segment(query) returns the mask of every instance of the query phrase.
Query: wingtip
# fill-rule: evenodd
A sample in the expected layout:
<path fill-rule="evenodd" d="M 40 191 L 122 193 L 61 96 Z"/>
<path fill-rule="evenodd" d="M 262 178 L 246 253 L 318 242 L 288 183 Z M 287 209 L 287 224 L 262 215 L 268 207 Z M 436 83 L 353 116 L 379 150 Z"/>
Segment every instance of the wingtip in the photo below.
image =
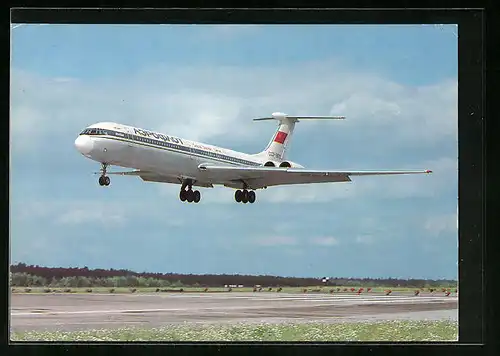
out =
<path fill-rule="evenodd" d="M 426 170 L 425 172 L 428 174 L 433 173 L 433 171 L 431 170 Z"/>

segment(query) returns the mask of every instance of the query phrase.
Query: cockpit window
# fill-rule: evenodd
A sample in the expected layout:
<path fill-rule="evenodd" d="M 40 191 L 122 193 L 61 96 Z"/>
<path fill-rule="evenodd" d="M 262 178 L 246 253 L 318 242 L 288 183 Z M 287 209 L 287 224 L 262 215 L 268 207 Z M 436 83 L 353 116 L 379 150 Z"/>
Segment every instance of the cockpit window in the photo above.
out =
<path fill-rule="evenodd" d="M 89 128 L 91 129 L 86 129 L 81 132 L 80 135 L 106 135 L 107 133 L 107 131 L 105 130 L 94 128 Z"/>

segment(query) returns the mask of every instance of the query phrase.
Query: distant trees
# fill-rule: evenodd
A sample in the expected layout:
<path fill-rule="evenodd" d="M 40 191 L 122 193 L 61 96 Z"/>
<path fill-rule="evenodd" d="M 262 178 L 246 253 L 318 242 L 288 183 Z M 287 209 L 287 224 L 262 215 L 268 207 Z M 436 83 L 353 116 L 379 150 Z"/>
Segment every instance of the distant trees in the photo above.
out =
<path fill-rule="evenodd" d="M 10 285 L 15 286 L 45 286 L 70 288 L 107 287 L 111 288 L 124 287 L 136 288 L 153 287 L 153 288 L 195 286 L 201 288 L 228 285 L 240 285 L 251 286 L 260 285 L 268 287 L 301 287 L 319 285 L 325 285 L 320 278 L 309 278 L 285 277 L 262 275 L 255 276 L 251 275 L 215 275 L 209 274 L 205 275 L 135 272 L 123 269 L 118 270 L 112 269 L 66 268 L 59 267 L 57 268 L 28 265 L 21 263 L 10 267 Z M 402 287 L 422 288 L 443 287 L 456 287 L 457 283 L 455 280 L 433 280 L 413 279 L 407 280 L 390 278 L 382 279 L 360 278 L 330 278 L 326 284 L 327 286 L 366 287 L 386 286 L 391 288 Z"/>
<path fill-rule="evenodd" d="M 39 276 L 29 274 L 25 273 L 12 273 L 11 280 L 11 285 L 14 286 L 45 286 L 48 284 L 46 278 Z"/>
<path fill-rule="evenodd" d="M 124 277 L 116 277 L 98 278 L 77 276 L 58 278 L 54 277 L 50 281 L 44 277 L 35 276 L 25 273 L 13 273 L 10 285 L 13 287 L 39 287 L 62 288 L 78 288 L 101 287 L 107 287 L 111 288 L 122 287 L 128 287 L 132 288 L 143 287 L 153 287 L 157 288 L 164 287 L 169 287 L 172 285 L 166 280 L 162 280 L 150 278 L 140 278 L 132 277 L 128 278 Z M 184 285 L 176 283 L 180 287 Z"/>

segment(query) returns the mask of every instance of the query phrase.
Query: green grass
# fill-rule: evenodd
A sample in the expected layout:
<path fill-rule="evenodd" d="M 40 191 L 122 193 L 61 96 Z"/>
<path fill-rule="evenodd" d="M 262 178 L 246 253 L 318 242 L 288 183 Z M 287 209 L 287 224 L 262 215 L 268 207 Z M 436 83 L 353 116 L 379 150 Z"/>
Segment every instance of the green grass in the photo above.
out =
<path fill-rule="evenodd" d="M 363 322 L 355 323 L 335 323 L 331 324 L 321 323 L 295 324 L 244 324 L 222 325 L 190 325 L 170 326 L 149 329 L 131 328 L 92 330 L 69 332 L 60 331 L 54 332 L 37 332 L 11 333 L 11 341 L 128 341 L 342 341 L 456 341 L 458 337 L 458 323 L 453 321 L 392 321 L 372 323 Z"/>
<path fill-rule="evenodd" d="M 88 293 L 86 289 L 92 289 L 92 293 L 110 293 L 110 291 L 113 287 L 101 287 L 79 288 L 65 288 L 35 287 L 30 287 L 31 289 L 30 293 L 47 293 L 43 290 L 49 289 L 53 292 L 60 293 L 64 293 L 65 289 L 70 289 L 72 293 Z M 351 287 L 334 287 L 330 286 L 326 287 L 312 286 L 310 287 L 284 287 L 281 292 L 284 293 L 303 293 L 304 288 L 308 290 L 308 293 L 320 289 L 322 293 L 329 293 L 332 288 L 335 293 L 351 293 Z M 374 292 L 383 292 L 389 289 L 395 292 L 413 292 L 419 288 L 406 288 L 402 287 L 398 288 L 382 287 L 373 287 L 371 291 Z M 151 287 L 149 288 L 136 288 L 135 293 L 156 293 L 156 287 Z M 184 292 L 204 292 L 204 287 L 183 287 Z M 114 289 L 114 293 L 131 293 L 131 287 L 115 287 Z M 254 288 L 248 287 L 242 288 L 233 288 L 231 292 L 252 292 Z M 219 287 L 208 288 L 208 292 L 223 292 L 228 290 L 227 288 Z M 26 287 L 13 287 L 10 289 L 17 293 L 25 293 Z M 181 287 L 162 287 L 159 289 L 164 289 L 179 290 Z M 273 287 L 271 293 L 277 293 L 277 288 Z M 436 288 L 436 292 L 440 292 L 445 287 Z M 269 292 L 267 288 L 263 288 L 261 292 Z M 447 288 L 453 293 L 456 288 Z M 367 289 L 365 286 L 363 293 L 367 293 Z M 344 288 L 348 288 L 348 292 L 344 292 Z M 355 287 L 355 293 L 359 288 L 360 287 Z M 337 288 L 340 288 L 340 292 L 337 292 Z M 427 288 L 423 291 L 428 292 Z"/>

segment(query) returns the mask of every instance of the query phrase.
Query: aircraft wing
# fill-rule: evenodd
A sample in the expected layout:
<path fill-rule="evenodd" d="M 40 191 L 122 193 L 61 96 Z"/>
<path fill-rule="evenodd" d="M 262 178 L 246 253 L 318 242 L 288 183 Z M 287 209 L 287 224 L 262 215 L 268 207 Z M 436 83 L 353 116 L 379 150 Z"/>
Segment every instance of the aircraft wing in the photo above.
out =
<path fill-rule="evenodd" d="M 258 189 L 263 187 L 280 185 L 301 184 L 317 183 L 338 182 L 346 182 L 351 181 L 350 176 L 385 175 L 416 174 L 433 173 L 429 170 L 411 171 L 335 171 L 311 170 L 299 168 L 256 167 L 238 167 L 207 165 L 202 164 L 198 167 L 210 180 L 220 182 L 244 182 L 252 189 Z"/>

